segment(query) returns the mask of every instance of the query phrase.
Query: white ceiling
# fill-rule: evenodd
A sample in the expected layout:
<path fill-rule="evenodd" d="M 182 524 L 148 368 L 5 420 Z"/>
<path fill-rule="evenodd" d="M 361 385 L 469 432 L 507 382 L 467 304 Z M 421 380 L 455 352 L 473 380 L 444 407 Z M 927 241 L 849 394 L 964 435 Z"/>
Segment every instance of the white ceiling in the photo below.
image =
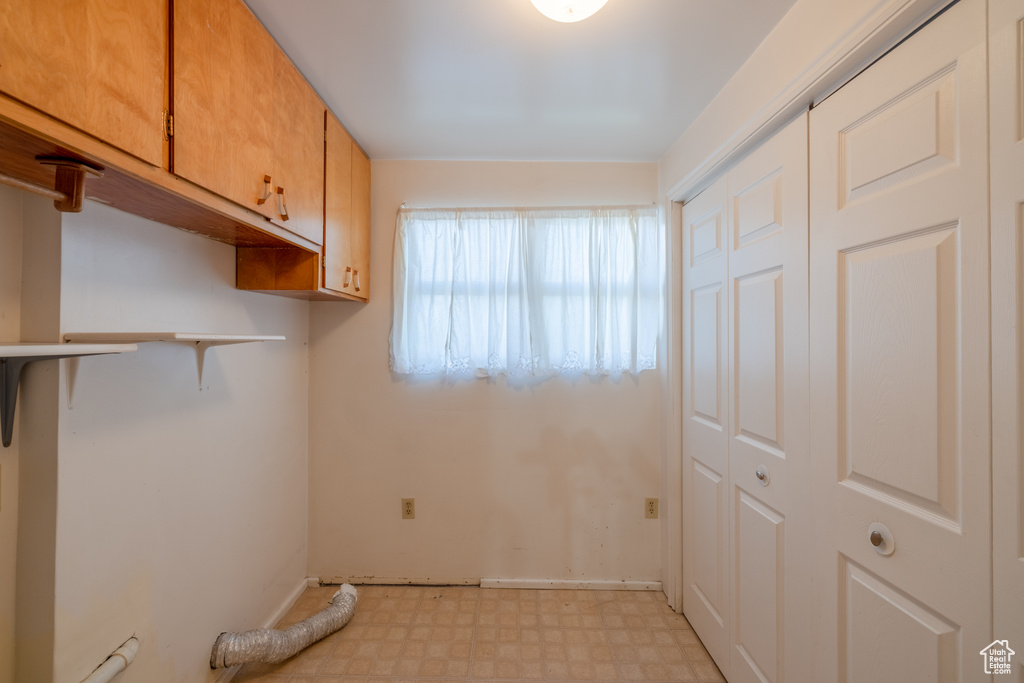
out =
<path fill-rule="evenodd" d="M 596 15 L 579 23 L 561 24 L 544 17 L 526 0 L 247 0 L 248 4 L 368 154 L 375 159 L 528 160 L 573 161 L 658 161 L 785 13 L 795 0 L 612 0 Z"/>

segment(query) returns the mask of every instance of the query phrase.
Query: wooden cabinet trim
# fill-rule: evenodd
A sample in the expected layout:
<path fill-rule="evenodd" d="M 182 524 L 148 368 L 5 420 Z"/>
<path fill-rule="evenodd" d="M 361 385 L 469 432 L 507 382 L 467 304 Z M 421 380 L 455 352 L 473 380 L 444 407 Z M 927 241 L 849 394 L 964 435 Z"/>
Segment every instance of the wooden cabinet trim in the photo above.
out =
<path fill-rule="evenodd" d="M 262 217 L 195 185 L 99 140 L 11 98 L 0 95 L 0 170 L 27 181 L 51 187 L 54 181 L 53 168 L 36 163 L 35 156 L 45 155 L 77 158 L 103 168 L 103 177 L 86 180 L 85 198 L 94 199 L 133 214 L 233 245 L 264 246 L 292 246 L 309 251 L 319 252 L 319 245 L 273 225 Z"/>

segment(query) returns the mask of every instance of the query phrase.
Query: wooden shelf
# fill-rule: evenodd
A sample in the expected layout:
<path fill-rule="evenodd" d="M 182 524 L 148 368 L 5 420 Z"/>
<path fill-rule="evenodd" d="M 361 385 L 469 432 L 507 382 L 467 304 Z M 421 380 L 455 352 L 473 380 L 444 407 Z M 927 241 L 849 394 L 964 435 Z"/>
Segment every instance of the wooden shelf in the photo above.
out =
<path fill-rule="evenodd" d="M 202 390 L 203 369 L 206 351 L 209 347 L 253 342 L 276 341 L 285 341 L 286 337 L 278 335 L 240 335 L 166 332 L 102 332 L 98 333 L 70 333 L 63 335 L 66 342 L 99 344 L 135 344 L 149 342 L 159 342 L 182 343 L 195 345 L 199 389 Z"/>
<path fill-rule="evenodd" d="M 53 344 L 27 343 L 1 343 L 0 348 L 0 422 L 3 446 L 7 447 L 11 444 L 18 386 L 24 366 L 35 361 L 121 353 L 136 351 L 138 347 L 132 343 Z"/>
<path fill-rule="evenodd" d="M 236 289 L 312 301 L 351 301 L 366 302 L 365 297 L 323 287 L 321 283 L 321 255 L 294 248 L 252 248 L 239 246 L 236 250 Z"/>

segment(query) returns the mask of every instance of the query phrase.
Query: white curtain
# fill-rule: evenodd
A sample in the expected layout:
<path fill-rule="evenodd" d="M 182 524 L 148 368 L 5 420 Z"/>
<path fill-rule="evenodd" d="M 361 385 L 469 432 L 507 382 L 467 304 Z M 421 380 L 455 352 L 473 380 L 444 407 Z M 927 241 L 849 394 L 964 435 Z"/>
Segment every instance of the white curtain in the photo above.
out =
<path fill-rule="evenodd" d="M 391 368 L 399 374 L 424 374 L 541 376 L 555 374 L 615 374 L 655 368 L 661 312 L 658 210 L 654 207 L 610 207 L 606 208 L 547 209 L 400 210 L 397 221 L 394 264 L 394 306 L 391 339 Z"/>

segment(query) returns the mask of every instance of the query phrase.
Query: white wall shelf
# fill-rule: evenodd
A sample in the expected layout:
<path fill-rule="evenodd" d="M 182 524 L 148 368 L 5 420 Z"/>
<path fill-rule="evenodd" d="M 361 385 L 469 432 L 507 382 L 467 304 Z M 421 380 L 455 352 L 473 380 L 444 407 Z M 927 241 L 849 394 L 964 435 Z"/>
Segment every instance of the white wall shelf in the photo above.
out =
<path fill-rule="evenodd" d="M 13 426 L 18 388 L 22 371 L 25 365 L 35 361 L 121 353 L 136 351 L 138 347 L 133 343 L 89 343 L 70 346 L 66 344 L 14 343 L 0 343 L 0 427 L 2 427 L 2 441 L 5 448 L 10 446 L 13 436 Z"/>
<path fill-rule="evenodd" d="M 206 351 L 209 347 L 253 342 L 276 341 L 284 341 L 286 337 L 278 335 L 241 335 L 165 332 L 123 332 L 109 333 L 102 332 L 98 333 L 69 333 L 64 335 L 65 342 L 101 344 L 135 344 L 149 342 L 162 342 L 192 344 L 195 348 L 200 391 L 202 389 L 203 369 Z"/>

